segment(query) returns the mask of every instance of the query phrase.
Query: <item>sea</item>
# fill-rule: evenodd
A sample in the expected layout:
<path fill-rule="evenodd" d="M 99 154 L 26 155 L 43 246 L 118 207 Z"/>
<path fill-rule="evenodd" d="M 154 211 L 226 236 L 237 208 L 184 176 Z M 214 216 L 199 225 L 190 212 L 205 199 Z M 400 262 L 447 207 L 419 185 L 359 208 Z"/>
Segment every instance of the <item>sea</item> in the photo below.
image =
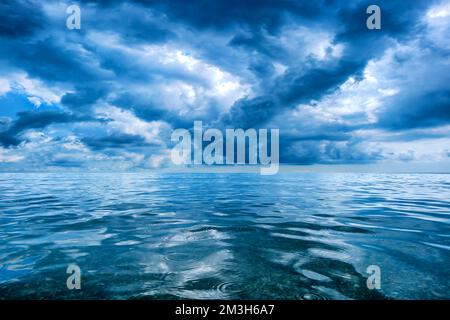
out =
<path fill-rule="evenodd" d="M 165 173 L 151 172 L 117 173 L 58 172 L 50 173 L 0 173 L 0 299 L 287 299 L 291 300 L 340 299 L 450 299 L 450 174 L 339 173 L 281 173 L 271 176 L 248 173 Z M 73 265 L 79 268 L 79 289 L 68 286 Z"/>

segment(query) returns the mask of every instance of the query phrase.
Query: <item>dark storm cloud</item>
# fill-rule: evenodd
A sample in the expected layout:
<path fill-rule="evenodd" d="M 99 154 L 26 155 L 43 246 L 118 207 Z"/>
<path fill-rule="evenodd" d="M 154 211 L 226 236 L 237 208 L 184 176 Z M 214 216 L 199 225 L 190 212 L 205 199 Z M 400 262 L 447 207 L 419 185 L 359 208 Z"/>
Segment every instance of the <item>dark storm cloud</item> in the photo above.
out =
<path fill-rule="evenodd" d="M 80 86 L 76 88 L 76 91 L 66 93 L 61 99 L 61 103 L 66 106 L 75 111 L 87 112 L 86 108 L 90 108 L 96 101 L 105 95 L 108 91 L 108 89 L 104 87 L 98 86 L 92 85 L 94 86 Z"/>
<path fill-rule="evenodd" d="M 22 0 L 18 1 L 4 1 L 0 2 L 0 37 L 15 38 L 19 38 L 33 35 L 36 30 L 42 29 L 44 21 L 45 21 L 44 16 L 38 5 L 26 0 Z"/>
<path fill-rule="evenodd" d="M 282 130 L 282 134 L 281 141 L 287 144 L 300 141 L 348 141 L 351 137 L 351 132 L 355 131 L 358 127 L 344 124 L 334 123 L 327 124 L 316 124 L 313 126 L 302 126 L 296 130 L 284 128 Z"/>
<path fill-rule="evenodd" d="M 320 8 L 324 5 L 319 1 L 259 0 L 250 0 L 244 1 L 238 0 L 216 1 L 203 1 L 191 2 L 180 0 L 167 1 L 155 0 L 143 1 L 135 1 L 144 4 L 161 12 L 165 13 L 171 18 L 177 20 L 182 21 L 191 26 L 198 29 L 212 28 L 220 31 L 238 25 L 255 28 L 264 26 L 269 29 L 278 27 L 283 24 L 286 15 L 297 15 L 309 19 L 313 19 L 319 15 L 321 11 Z"/>
<path fill-rule="evenodd" d="M 299 66 L 291 66 L 285 76 L 274 83 L 269 82 L 269 86 L 264 88 L 264 96 L 250 99 L 243 99 L 237 102 L 233 107 L 230 114 L 224 116 L 224 124 L 237 123 L 244 127 L 261 126 L 278 113 L 297 104 L 306 103 L 312 100 L 317 100 L 332 92 L 351 76 L 359 77 L 369 60 L 376 58 L 391 44 L 390 38 L 406 37 L 416 30 L 417 17 L 424 12 L 425 6 L 430 5 L 430 1 L 418 1 L 413 4 L 406 2 L 397 2 L 394 6 L 391 1 L 378 3 L 386 14 L 387 19 L 383 21 L 383 32 L 365 29 L 367 16 L 365 9 L 371 4 L 365 0 L 339 9 L 340 25 L 335 26 L 337 30 L 343 30 L 335 36 L 335 41 L 345 43 L 344 55 L 336 61 L 326 62 L 314 61 L 303 63 Z M 242 39 L 236 38 L 232 40 L 232 44 L 249 45 L 256 48 L 261 41 L 255 41 L 255 39 Z M 399 22 L 395 18 L 400 17 Z"/>
<path fill-rule="evenodd" d="M 340 21 L 344 22 L 345 28 L 335 37 L 339 41 L 346 41 L 350 40 L 358 41 L 363 37 L 369 40 L 378 34 L 388 35 L 398 39 L 413 34 L 423 28 L 423 22 L 420 21 L 419 17 L 423 16 L 428 8 L 439 2 L 439 0 L 396 1 L 383 0 L 381 1 L 355 1 L 350 3 L 346 6 L 342 6 L 339 10 Z M 377 31 L 370 30 L 366 28 L 360 28 L 361 25 L 365 26 L 368 15 L 366 12 L 367 7 L 374 4 L 379 6 L 382 11 L 382 29 Z M 361 45 L 358 49 L 365 50 Z"/>
<path fill-rule="evenodd" d="M 51 111 L 39 111 L 35 112 L 19 112 L 17 115 L 18 119 L 9 126 L 7 130 L 0 132 L 0 143 L 7 147 L 17 145 L 22 141 L 19 136 L 23 131 L 30 129 L 41 129 L 46 127 L 51 124 L 60 123 L 70 123 L 90 120 L 90 118 L 86 117 L 79 117 L 67 113 Z"/>
<path fill-rule="evenodd" d="M 363 141 L 357 139 L 340 142 L 325 140 L 321 143 L 316 140 L 302 141 L 299 143 L 286 143 L 286 141 L 280 142 L 280 156 L 283 160 L 283 163 L 308 165 L 315 164 L 363 164 L 376 162 L 378 160 L 382 160 L 384 157 L 380 150 L 365 150 Z"/>
<path fill-rule="evenodd" d="M 42 129 L 51 124 L 64 123 L 69 129 L 73 122 L 95 121 L 95 104 L 111 105 L 130 110 L 138 117 L 146 121 L 165 121 L 175 128 L 192 126 L 193 116 L 209 125 L 237 128 L 264 127 L 281 114 L 287 116 L 301 104 L 312 104 L 335 92 L 350 77 L 360 81 L 368 62 L 378 59 L 393 45 L 415 37 L 424 30 L 422 17 L 427 8 L 438 1 L 357 1 L 221 0 L 192 2 L 183 0 L 81 1 L 82 15 L 82 30 L 70 31 L 65 28 L 66 12 L 53 1 L 44 2 L 19 0 L 0 3 L 0 70 L 9 72 L 21 70 L 31 79 L 38 80 L 46 85 L 61 88 L 61 112 L 20 112 L 16 120 L 1 127 L 0 142 L 4 147 L 17 146 L 21 141 L 21 134 L 28 129 Z M 305 131 L 281 128 L 281 162 L 298 163 L 339 163 L 368 162 L 382 157 L 378 150 L 367 151 L 361 146 L 365 141 L 354 138 L 354 132 L 364 127 L 339 124 L 321 123 L 316 119 L 311 119 L 311 126 L 298 126 Z M 450 95 L 448 90 L 432 88 L 421 92 L 412 93 L 408 90 L 389 100 L 378 113 L 379 120 L 366 128 L 396 131 L 437 126 L 450 123 L 449 105 Z M 217 106 L 219 98 L 203 97 L 205 91 L 212 86 L 205 74 L 164 63 L 158 59 L 168 48 L 175 48 L 188 56 L 235 75 L 251 89 L 251 94 L 240 96 L 226 108 Z M 140 136 L 107 132 L 96 136 L 82 135 L 81 141 L 94 151 L 147 147 L 148 143 Z M 179 105 L 163 104 L 172 98 L 161 93 L 162 84 L 169 86 L 174 82 L 202 88 L 195 94 L 204 98 L 206 107 L 182 110 Z M 382 9 L 382 30 L 367 30 L 366 25 L 366 7 L 377 3 Z M 325 56 L 320 58 L 308 53 L 309 47 L 320 42 L 320 31 L 331 37 Z M 286 30 L 318 35 L 308 42 L 300 36 L 291 38 Z M 146 46 L 159 46 L 164 49 L 152 56 L 145 56 Z M 298 125 L 288 118 L 277 122 L 287 127 Z M 51 9 L 58 21 L 45 10 L 45 4 L 54 5 Z M 334 55 L 333 46 L 342 45 L 342 52 Z M 448 55 L 448 51 L 437 48 L 433 54 Z M 284 66 L 285 70 L 277 74 L 276 64 Z M 425 80 L 418 78 L 416 89 Z M 348 121 L 354 115 L 345 115 Z"/>
<path fill-rule="evenodd" d="M 125 91 L 120 94 L 114 99 L 111 102 L 119 107 L 132 109 L 131 110 L 140 118 L 148 121 L 152 121 L 160 119 L 164 119 L 169 122 L 174 122 L 169 120 L 170 113 L 166 110 L 157 106 L 152 103 L 152 99 L 144 94 L 137 95 L 132 92 L 127 92 Z"/>
<path fill-rule="evenodd" d="M 87 137 L 81 140 L 91 148 L 96 150 L 100 150 L 112 148 L 125 148 L 128 150 L 129 148 L 144 147 L 153 145 L 147 142 L 146 142 L 144 138 L 140 136 L 127 134 L 112 134 L 112 135 L 101 137 Z"/>
<path fill-rule="evenodd" d="M 8 60 L 18 66 L 27 71 L 31 76 L 51 82 L 57 82 L 73 84 L 90 82 L 94 80 L 100 81 L 106 79 L 96 72 L 91 63 L 90 59 L 81 52 L 76 50 L 60 39 L 51 36 L 45 39 L 30 43 L 15 43 L 12 47 L 8 48 L 9 53 Z"/>
<path fill-rule="evenodd" d="M 322 164 L 363 163 L 373 162 L 381 158 L 381 154 L 378 150 L 374 151 L 368 151 L 363 148 L 364 140 L 356 138 L 352 133 L 364 127 L 357 124 L 352 125 L 330 121 L 320 121 L 316 119 L 310 119 L 310 121 L 305 121 L 288 123 L 284 126 L 280 126 L 280 158 L 283 159 L 283 163 L 300 164 L 313 164 L 317 163 Z M 283 121 L 283 114 L 277 117 L 275 124 L 279 121 Z"/>
<path fill-rule="evenodd" d="M 334 91 L 340 85 L 352 75 L 358 75 L 362 70 L 365 65 L 364 63 L 342 61 L 337 63 L 337 66 L 312 67 L 304 71 L 291 70 L 283 77 L 277 81 L 273 86 L 265 90 L 271 94 L 250 99 L 245 98 L 235 103 L 229 114 L 224 116 L 224 122 L 226 125 L 235 124 L 245 128 L 262 126 L 274 116 L 288 108 L 292 108 L 296 104 L 307 103 L 312 100 L 320 99 L 323 96 Z"/>
<path fill-rule="evenodd" d="M 96 20 L 89 22 L 92 26 L 100 30 L 109 31 L 114 31 L 124 35 L 126 38 L 128 43 L 140 42 L 151 43 L 161 43 L 176 38 L 176 34 L 167 28 L 168 21 L 163 13 L 155 12 L 148 9 L 138 4 L 134 6 L 128 5 L 122 2 L 117 4 L 119 7 L 106 8 L 103 14 L 98 16 Z M 120 15 L 114 14 L 118 11 L 120 11 Z"/>
<path fill-rule="evenodd" d="M 382 111 L 380 115 L 379 126 L 394 130 L 400 130 L 416 128 L 427 128 L 446 124 L 450 123 L 450 90 L 430 92 L 418 96 L 414 93 L 410 93 L 406 96 L 402 95 L 393 100 L 392 104 L 388 104 Z"/>
<path fill-rule="evenodd" d="M 153 17 L 164 14 L 178 23 L 185 23 L 196 28 L 214 28 L 220 32 L 229 27 L 238 26 L 251 27 L 250 38 L 244 38 L 237 35 L 231 40 L 230 45 L 242 45 L 267 55 L 276 48 L 265 48 L 265 38 L 259 33 L 261 28 L 276 33 L 276 27 L 286 23 L 286 15 L 291 17 L 289 21 L 304 20 L 327 23 L 335 21 L 335 28 L 344 30 L 335 38 L 348 42 L 344 56 L 334 64 L 302 66 L 292 65 L 283 78 L 263 89 L 266 95 L 255 99 L 238 101 L 232 109 L 230 115 L 225 115 L 225 124 L 236 123 L 246 126 L 262 125 L 281 109 L 288 108 L 294 103 L 302 103 L 312 99 L 316 99 L 333 90 L 350 76 L 360 72 L 369 59 L 385 47 L 384 40 L 387 34 L 402 34 L 409 30 L 392 17 L 399 16 L 407 22 L 415 21 L 414 16 L 418 9 L 423 7 L 423 0 L 413 3 L 392 5 L 389 1 L 380 4 L 383 8 L 388 7 L 382 36 L 364 28 L 367 16 L 365 12 L 368 2 L 364 1 L 344 7 L 342 2 L 326 1 L 208 1 L 197 3 L 189 3 L 185 1 L 137 1 L 133 4 L 124 5 L 119 2 L 96 2 L 100 13 L 95 21 L 89 23 L 104 30 L 118 30 L 126 39 L 135 38 L 158 41 L 167 40 L 173 33 L 161 26 L 155 26 Z M 18 47 L 16 57 L 18 64 L 33 76 L 50 81 L 82 83 L 108 80 L 94 71 L 87 63 L 88 58 L 73 50 L 57 39 L 51 37 L 44 40 Z M 158 70 L 141 71 L 141 66 L 129 58 L 113 51 L 103 51 L 87 46 L 98 58 L 103 69 L 110 70 L 118 77 L 132 81 L 149 81 Z M 82 88 L 74 93 L 68 93 L 62 102 L 72 106 L 78 103 L 93 103 L 109 90 Z M 263 65 L 270 65 L 269 61 L 262 60 L 248 67 L 260 76 L 264 75 Z M 183 80 L 183 74 L 170 74 L 177 71 L 168 71 L 161 75 L 166 78 L 174 76 Z M 189 82 L 197 79 L 184 78 Z"/>

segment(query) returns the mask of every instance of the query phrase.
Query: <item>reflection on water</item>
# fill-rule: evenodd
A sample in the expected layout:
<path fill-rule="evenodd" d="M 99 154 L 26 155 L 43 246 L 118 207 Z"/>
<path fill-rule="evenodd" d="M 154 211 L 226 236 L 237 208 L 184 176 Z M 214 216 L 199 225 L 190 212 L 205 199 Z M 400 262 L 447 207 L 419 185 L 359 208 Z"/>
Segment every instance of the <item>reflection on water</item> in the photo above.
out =
<path fill-rule="evenodd" d="M 159 299 L 185 298 L 204 299 L 409 299 L 413 298 L 450 299 L 450 175 L 400 174 L 279 174 L 275 176 L 262 176 L 255 174 L 120 174 L 114 173 L 68 174 L 0 173 L 0 299 L 18 298 Z M 66 265 L 76 263 L 82 269 L 82 291 L 69 291 L 66 286 Z M 382 273 L 381 290 L 368 290 L 366 284 L 368 265 L 379 265 Z"/>

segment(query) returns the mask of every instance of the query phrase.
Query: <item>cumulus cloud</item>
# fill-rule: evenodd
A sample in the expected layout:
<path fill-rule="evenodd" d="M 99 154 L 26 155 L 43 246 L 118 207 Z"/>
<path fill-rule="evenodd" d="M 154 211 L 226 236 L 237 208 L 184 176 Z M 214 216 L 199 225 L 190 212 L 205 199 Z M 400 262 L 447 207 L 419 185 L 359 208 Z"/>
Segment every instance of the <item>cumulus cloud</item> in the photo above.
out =
<path fill-rule="evenodd" d="M 205 126 L 244 128 L 280 127 L 281 162 L 300 164 L 355 164 L 392 161 L 440 161 L 447 157 L 450 117 L 450 10 L 447 1 L 378 1 L 382 11 L 382 30 L 367 30 L 366 23 L 368 1 L 302 1 L 268 0 L 248 1 L 222 0 L 192 3 L 181 0 L 167 1 L 107 1 L 85 0 L 79 2 L 82 12 L 82 30 L 68 30 L 65 25 L 67 3 L 63 1 L 14 0 L 0 5 L 0 160 L 7 168 L 45 167 L 98 168 L 112 166 L 123 169 L 168 166 L 171 129 L 191 128 L 194 120 L 202 120 Z"/>

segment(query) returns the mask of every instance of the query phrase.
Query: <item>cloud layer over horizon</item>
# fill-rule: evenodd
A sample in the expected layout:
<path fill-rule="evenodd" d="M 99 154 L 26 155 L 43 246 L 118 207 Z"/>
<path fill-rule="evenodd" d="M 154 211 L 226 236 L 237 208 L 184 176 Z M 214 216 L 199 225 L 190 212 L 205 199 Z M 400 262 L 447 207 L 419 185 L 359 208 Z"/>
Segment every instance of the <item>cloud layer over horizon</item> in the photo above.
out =
<path fill-rule="evenodd" d="M 130 170 L 170 166 L 170 133 L 177 128 L 192 128 L 194 120 L 202 120 L 205 127 L 226 128 L 280 128 L 280 163 L 290 164 L 450 163 L 450 1 L 356 1 L 222 0 L 189 2 L 181 0 L 78 1 L 81 11 L 81 30 L 67 30 L 66 25 L 66 9 L 73 2 L 55 1 L 14 0 L 0 3 L 0 170 L 35 170 L 67 168 Z M 382 30 L 366 29 L 366 9 L 371 3 L 381 7 Z"/>

